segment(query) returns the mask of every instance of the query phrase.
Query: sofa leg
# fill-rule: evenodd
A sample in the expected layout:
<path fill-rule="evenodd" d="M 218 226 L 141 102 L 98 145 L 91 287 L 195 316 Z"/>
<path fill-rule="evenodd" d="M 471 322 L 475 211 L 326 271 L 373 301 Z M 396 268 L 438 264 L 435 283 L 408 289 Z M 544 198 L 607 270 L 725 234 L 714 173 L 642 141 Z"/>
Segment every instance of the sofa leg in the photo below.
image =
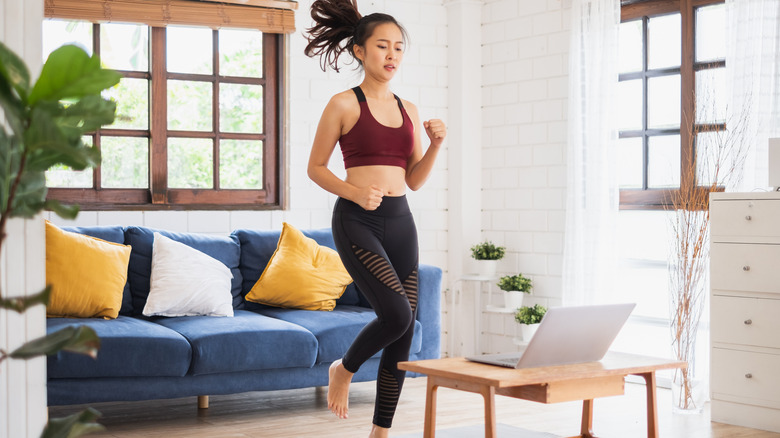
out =
<path fill-rule="evenodd" d="M 209 396 L 205 395 L 206 396 L 198 396 L 198 408 L 201 409 L 208 409 L 209 407 Z"/>

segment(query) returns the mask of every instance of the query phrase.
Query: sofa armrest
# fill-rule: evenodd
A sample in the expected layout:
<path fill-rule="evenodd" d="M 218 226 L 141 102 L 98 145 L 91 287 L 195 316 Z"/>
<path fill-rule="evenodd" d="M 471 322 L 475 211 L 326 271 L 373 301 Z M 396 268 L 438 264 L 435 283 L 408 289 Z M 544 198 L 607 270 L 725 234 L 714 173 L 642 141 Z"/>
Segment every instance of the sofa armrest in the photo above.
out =
<path fill-rule="evenodd" d="M 422 325 L 422 347 L 418 359 L 430 359 L 439 358 L 441 353 L 441 293 L 442 271 L 439 267 L 428 265 L 420 264 L 418 278 L 418 296 L 417 319 Z"/>

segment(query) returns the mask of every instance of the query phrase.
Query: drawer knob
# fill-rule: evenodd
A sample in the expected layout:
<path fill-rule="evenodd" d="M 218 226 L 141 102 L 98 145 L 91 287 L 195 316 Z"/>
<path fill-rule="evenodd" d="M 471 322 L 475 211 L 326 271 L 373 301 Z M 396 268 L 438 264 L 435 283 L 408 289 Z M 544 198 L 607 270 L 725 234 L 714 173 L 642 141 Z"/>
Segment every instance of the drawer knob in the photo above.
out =
<path fill-rule="evenodd" d="M 746 217 L 745 215 L 745 219 L 748 221 L 752 220 L 752 216 L 751 215 L 747 215 Z"/>
<path fill-rule="evenodd" d="M 752 374 L 753 373 L 746 373 L 745 376 L 746 378 L 751 379 L 753 377 Z"/>
<path fill-rule="evenodd" d="M 752 323 L 752 319 L 748 319 L 744 321 L 744 324 L 747 325 L 751 325 Z"/>
<path fill-rule="evenodd" d="M 748 265 L 744 265 L 742 269 L 746 272 L 750 271 L 750 266 Z"/>

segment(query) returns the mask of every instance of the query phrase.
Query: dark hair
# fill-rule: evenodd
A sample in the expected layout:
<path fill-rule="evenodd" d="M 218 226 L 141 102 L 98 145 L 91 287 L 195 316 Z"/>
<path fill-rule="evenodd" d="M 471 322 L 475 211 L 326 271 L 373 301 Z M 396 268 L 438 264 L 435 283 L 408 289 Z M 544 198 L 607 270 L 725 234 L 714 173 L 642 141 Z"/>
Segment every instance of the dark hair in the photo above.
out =
<path fill-rule="evenodd" d="M 405 43 L 408 39 L 407 31 L 392 16 L 382 13 L 375 13 L 363 16 L 358 12 L 356 0 L 315 0 L 311 6 L 311 16 L 316 24 L 307 30 L 308 43 L 303 53 L 310 57 L 319 56 L 321 68 L 325 71 L 327 66 L 331 66 L 335 71 L 339 72 L 338 60 L 345 50 L 362 65 L 353 52 L 353 45 L 364 46 L 366 41 L 372 34 L 377 25 L 387 23 L 395 24 L 401 31 Z"/>

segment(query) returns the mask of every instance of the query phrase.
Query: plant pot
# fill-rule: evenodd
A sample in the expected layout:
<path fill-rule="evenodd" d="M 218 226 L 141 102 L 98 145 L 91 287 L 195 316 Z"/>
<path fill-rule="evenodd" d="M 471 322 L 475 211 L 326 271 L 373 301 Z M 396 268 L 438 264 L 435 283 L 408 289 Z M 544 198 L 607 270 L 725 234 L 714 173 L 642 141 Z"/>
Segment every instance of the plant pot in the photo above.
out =
<path fill-rule="evenodd" d="M 520 324 L 521 330 L 522 338 L 524 342 L 529 342 L 535 333 L 538 328 L 540 324 L 538 323 L 536 324 Z"/>
<path fill-rule="evenodd" d="M 475 264 L 476 274 L 481 276 L 488 277 L 492 277 L 496 275 L 498 260 L 475 260 Z"/>
<path fill-rule="evenodd" d="M 517 309 L 522 306 L 523 300 L 525 293 L 518 291 L 506 291 L 504 297 L 505 304 L 504 307 L 510 309 Z"/>

